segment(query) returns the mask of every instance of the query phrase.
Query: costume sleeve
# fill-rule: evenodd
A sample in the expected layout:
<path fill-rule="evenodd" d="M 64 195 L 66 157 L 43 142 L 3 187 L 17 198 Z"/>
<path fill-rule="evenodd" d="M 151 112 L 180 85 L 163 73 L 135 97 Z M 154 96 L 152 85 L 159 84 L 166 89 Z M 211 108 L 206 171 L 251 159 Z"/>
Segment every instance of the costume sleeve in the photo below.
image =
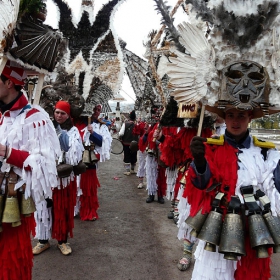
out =
<path fill-rule="evenodd" d="M 63 151 L 68 152 L 69 148 L 70 148 L 69 143 L 69 137 L 66 131 L 62 131 L 59 136 L 58 136 L 61 148 Z"/>
<path fill-rule="evenodd" d="M 210 169 L 208 163 L 206 165 L 206 169 L 204 173 L 202 174 L 199 173 L 193 161 L 191 164 L 191 165 L 196 175 L 196 177 L 192 178 L 192 182 L 195 187 L 201 190 L 204 190 L 207 186 L 209 182 L 211 175 Z"/>
<path fill-rule="evenodd" d="M 27 158 L 29 156 L 29 152 L 17 150 L 12 148 L 11 151 L 10 155 L 7 159 L 7 163 L 20 168 L 23 168 L 24 162 Z M 26 166 L 28 167 L 25 167 L 25 170 L 31 170 L 30 166 Z"/>
<path fill-rule="evenodd" d="M 90 135 L 89 139 L 95 144 L 101 147 L 102 147 L 103 138 L 102 135 L 99 134 L 95 132 L 94 132 Z"/>

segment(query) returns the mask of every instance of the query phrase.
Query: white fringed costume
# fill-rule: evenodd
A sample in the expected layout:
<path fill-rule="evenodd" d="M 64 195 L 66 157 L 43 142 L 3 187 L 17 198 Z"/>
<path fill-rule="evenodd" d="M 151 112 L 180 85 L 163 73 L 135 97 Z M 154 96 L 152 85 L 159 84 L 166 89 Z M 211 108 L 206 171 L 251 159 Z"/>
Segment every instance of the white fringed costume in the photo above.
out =
<path fill-rule="evenodd" d="M 1 172 L 9 172 L 13 166 L 13 169 L 18 176 L 18 181 L 15 187 L 19 192 L 25 183 L 25 198 L 32 196 L 37 207 L 39 207 L 41 201 L 45 202 L 45 198 L 52 198 L 52 188 L 56 188 L 57 182 L 56 160 L 60 154 L 60 147 L 54 127 L 47 113 L 40 107 L 27 105 L 28 102 L 24 95 L 21 95 L 12 108 L 1 115 L 0 124 L 0 142 L 10 148 L 6 159 L 1 158 L 2 163 Z M 30 235 L 35 233 L 35 223 L 34 216 L 26 217 L 21 214 L 21 225 L 13 227 L 11 223 L 2 223 L 3 230 L 0 234 L 0 252 L 1 250 L 0 263 L 1 268 L 0 279 L 31 279 L 31 273 L 33 262 L 33 256 Z M 2 193 L 5 191 L 5 179 L 1 187 Z M 47 212 L 42 212 L 43 217 L 49 216 Z"/>
<path fill-rule="evenodd" d="M 100 162 L 103 162 L 110 159 L 110 150 L 112 141 L 112 137 L 109 131 L 107 125 L 94 122 L 91 124 L 93 128 L 93 131 L 102 136 L 102 145 L 101 147 L 96 145 L 95 148 L 96 152 L 100 155 Z M 84 141 L 85 146 L 90 146 L 90 139 L 89 141 L 90 134 L 86 127 L 83 139 Z"/>
<path fill-rule="evenodd" d="M 14 111 L 10 111 L 10 117 L 8 114 L 2 115 L 1 120 L 0 132 L 1 138 L 1 144 L 6 145 L 12 149 L 25 151 L 29 153 L 29 155 L 24 162 L 24 167 L 30 166 L 32 172 L 25 170 L 25 168 L 20 168 L 14 165 L 13 169 L 20 178 L 15 188 L 18 189 L 24 184 L 26 184 L 25 191 L 25 198 L 32 196 L 36 204 L 38 203 L 46 198 L 52 198 L 52 193 L 51 188 L 56 187 L 57 174 L 55 161 L 60 154 L 60 146 L 52 123 L 47 113 L 40 106 L 33 106 L 33 109 L 28 108 L 22 112 L 22 108 Z M 8 164 L 9 158 L 7 161 L 2 159 L 3 163 L 1 169 L 2 172 L 8 172 L 12 166 L 12 165 Z M 4 187 L 2 184 L 2 191 L 4 191 Z"/>
<path fill-rule="evenodd" d="M 60 242 L 66 243 L 68 237 L 73 237 L 74 219 L 74 209 L 76 204 L 77 190 L 77 181 L 73 171 L 68 177 L 64 178 L 59 178 L 58 183 L 58 187 L 53 190 L 53 211 L 54 215 L 53 220 L 52 237 L 56 239 Z M 84 149 L 79 131 L 74 125 L 67 133 L 69 137 L 69 150 L 65 154 L 65 163 L 75 166 L 82 160 L 82 156 Z M 60 157 L 60 162 L 62 159 Z"/>
<path fill-rule="evenodd" d="M 84 148 L 82 142 L 78 129 L 74 126 L 67 132 L 69 139 L 69 150 L 66 152 L 61 154 L 59 158 L 58 163 L 64 162 L 73 166 L 77 165 L 81 161 Z M 42 201 L 37 207 L 37 210 L 35 214 L 36 224 L 36 237 L 40 240 L 49 240 L 52 236 L 52 230 L 53 230 L 52 226 L 53 220 L 52 218 L 51 207 L 47 208 L 47 204 L 46 201 Z M 68 187 L 70 184 L 74 186 L 74 189 L 80 189 L 80 185 L 78 185 L 79 181 L 74 174 L 73 170 L 69 177 L 61 178 L 57 177 L 56 185 L 58 189 L 62 189 Z M 71 230 L 72 232 L 72 226 L 70 226 Z M 75 201 L 74 205 L 75 206 L 76 202 Z M 73 210 L 74 211 L 74 206 Z"/>
<path fill-rule="evenodd" d="M 173 168 L 167 167 L 165 171 L 167 187 L 166 193 L 166 197 L 168 200 L 175 199 L 173 196 L 174 194 L 174 189 L 176 182 L 176 181 L 178 174 L 178 170 L 177 168 Z"/>
<path fill-rule="evenodd" d="M 138 153 L 138 168 L 136 176 L 140 178 L 142 178 L 146 176 L 146 168 L 145 170 L 146 162 L 147 153 L 148 152 L 144 151 L 143 152 L 139 150 Z"/>
<path fill-rule="evenodd" d="M 248 136 L 251 142 L 249 147 L 245 148 L 240 148 L 237 154 L 235 149 L 226 142 L 224 145 L 216 147 L 215 152 L 211 155 L 210 148 L 206 154 L 206 158 L 209 164 L 212 176 L 229 186 L 227 196 L 234 195 L 238 196 L 243 204 L 244 200 L 240 190 L 241 186 L 246 186 L 253 185 L 255 194 L 257 189 L 262 190 L 268 197 L 271 203 L 271 211 L 273 216 L 279 215 L 280 205 L 279 206 L 280 195 L 275 186 L 273 174 L 274 170 L 279 167 L 280 153 L 275 149 L 268 149 L 265 161 L 262 152 L 262 148 L 254 144 L 253 138 Z M 222 254 L 218 254 L 218 246 L 216 253 L 206 251 L 204 248 L 205 242 L 200 240 L 196 250 L 195 255 L 196 260 L 192 278 L 196 280 L 225 280 L 240 279 L 244 276 L 247 279 L 260 279 L 256 276 L 262 274 L 263 279 L 268 279 L 270 276 L 269 268 L 270 258 L 261 259 L 257 259 L 255 251 L 250 248 L 250 241 L 246 239 L 245 244 L 246 256 L 239 258 L 238 262 L 225 260 Z M 198 197 L 204 197 L 204 209 L 207 209 L 207 205 L 211 200 L 207 200 L 207 195 L 205 191 L 193 190 L 189 189 L 189 193 L 193 191 L 197 192 Z M 196 207 L 198 205 L 194 199 L 191 203 Z M 236 168 L 236 180 L 235 177 L 232 168 Z M 235 165 L 234 159 L 239 166 Z M 213 157 L 217 159 L 212 162 Z M 191 167 L 189 172 L 193 172 Z M 190 177 L 195 176 L 191 173 Z M 190 180 L 188 183 L 192 184 Z"/>
<path fill-rule="evenodd" d="M 158 166 L 157 159 L 153 156 L 147 156 L 146 159 L 146 173 L 147 185 L 148 195 L 155 195 L 157 192 L 158 187 L 156 181 L 157 181 L 158 171 Z"/>

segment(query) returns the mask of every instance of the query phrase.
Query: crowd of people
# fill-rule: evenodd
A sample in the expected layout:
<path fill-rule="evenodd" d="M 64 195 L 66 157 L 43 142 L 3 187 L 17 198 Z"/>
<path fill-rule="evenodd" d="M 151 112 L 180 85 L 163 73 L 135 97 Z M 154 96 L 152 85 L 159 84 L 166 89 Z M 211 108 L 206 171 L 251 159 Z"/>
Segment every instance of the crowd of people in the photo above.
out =
<path fill-rule="evenodd" d="M 214 127 L 203 127 L 199 137 L 197 127 L 187 126 L 181 127 L 163 126 L 158 122 L 151 123 L 137 118 L 135 111 L 130 112 L 128 119 L 122 123 L 115 119 L 115 125 L 123 145 L 124 175 L 136 175 L 136 184 L 138 189 L 146 189 L 147 195 L 146 203 L 157 202 L 164 205 L 166 198 L 171 204 L 171 210 L 167 215 L 178 227 L 178 237 L 183 243 L 183 255 L 177 265 L 180 270 L 188 270 L 195 255 L 195 262 L 192 279 L 270 279 L 270 258 L 274 244 L 273 238 L 269 241 L 252 246 L 250 232 L 252 219 L 261 218 L 261 213 L 272 213 L 275 217 L 280 211 L 279 203 L 280 177 L 280 154 L 272 143 L 261 141 L 250 135 L 248 128 L 250 121 L 255 117 L 254 110 L 240 110 L 232 106 L 219 113 Z M 22 279 L 30 280 L 32 275 L 33 255 L 39 255 L 50 247 L 50 238 L 57 240 L 57 247 L 64 256 L 73 252 L 68 239 L 73 237 L 74 215 L 78 215 L 82 221 L 94 221 L 98 218 L 98 189 L 100 185 L 96 171 L 98 162 L 103 162 L 110 159 L 111 133 L 112 122 L 101 118 L 102 105 L 96 103 L 90 116 L 71 117 L 71 104 L 63 99 L 54 104 L 53 119 L 40 106 L 30 105 L 26 97 L 21 90 L 25 77 L 23 68 L 9 60 L 0 77 L 0 103 L 1 119 L 0 123 L 1 197 L 2 209 L 1 213 L 0 236 L 1 265 L 0 278 L 5 280 Z M 193 226 L 192 221 L 198 215 L 205 215 L 204 223 L 214 215 L 214 220 L 225 219 L 231 213 L 244 220 L 237 234 L 243 241 L 245 247 L 222 250 L 217 242 L 209 238 L 215 235 L 206 238 L 193 233 L 199 230 Z M 24 212 L 21 207 L 28 198 L 36 206 L 32 211 Z M 37 244 L 32 250 L 31 235 L 35 235 L 38 240 Z M 192 246 L 197 243 L 195 253 Z"/>
<path fill-rule="evenodd" d="M 172 209 L 167 216 L 174 221 L 178 228 L 178 238 L 182 241 L 183 253 L 177 265 L 178 269 L 183 271 L 189 268 L 194 256 L 195 262 L 191 279 L 267 279 L 271 277 L 270 270 L 272 249 L 279 244 L 270 235 L 279 230 L 279 223 L 275 220 L 273 224 L 274 229 L 268 230 L 263 221 L 262 232 L 265 236 L 263 242 L 253 240 L 252 231 L 255 219 L 264 220 L 260 213 L 270 213 L 270 218 L 279 214 L 280 166 L 280 154 L 273 143 L 258 140 L 255 136 L 251 136 L 248 129 L 250 121 L 255 117 L 254 109 L 248 110 L 241 110 L 231 106 L 215 115 L 216 120 L 213 126 L 203 128 L 201 134 L 197 137 L 197 128 L 187 127 L 163 127 L 158 123 L 136 122 L 134 111 L 130 115 L 130 119 L 122 127 L 120 134 L 123 140 L 125 175 L 136 174 L 139 181 L 137 188 L 142 189 L 145 185 L 148 196 L 146 203 L 157 201 L 162 204 L 165 198 L 170 201 Z M 192 222 L 199 215 L 204 216 L 206 236 L 198 233 Z M 225 219 L 223 228 L 217 233 L 217 228 L 211 229 L 217 219 Z M 138 143 L 138 156 L 132 144 L 136 138 Z M 234 220 L 229 220 L 234 224 L 226 224 L 227 218 L 236 215 Z M 212 236 L 220 235 L 218 241 L 212 240 Z M 219 248 L 219 239 L 224 245 Z M 138 170 L 134 170 L 138 159 Z M 235 220 L 242 221 L 242 225 L 238 224 Z M 219 217 L 211 216 L 218 212 Z M 195 242 L 197 245 L 194 253 L 193 250 Z M 266 197 L 265 201 L 257 196 Z M 260 227 L 260 223 L 255 226 Z"/>
<path fill-rule="evenodd" d="M 102 108 L 100 104 L 95 105 L 91 116 L 81 116 L 75 120 L 71 115 L 71 104 L 64 100 L 57 101 L 54 108 L 53 116 L 49 116 L 43 108 L 37 105 L 31 105 L 22 90 L 26 76 L 24 69 L 17 63 L 8 60 L 3 70 L 0 79 L 0 107 L 1 115 L 0 128 L 1 132 L 0 141 L 1 176 L 0 211 L 1 222 L 0 227 L 0 262 L 1 266 L 0 279 L 6 280 L 23 279 L 30 280 L 32 276 L 33 256 L 40 254 L 50 247 L 49 238 L 57 239 L 57 247 L 63 255 L 68 255 L 73 252 L 67 239 L 73 238 L 74 214 L 79 214 L 80 219 L 84 221 L 95 221 L 98 217 L 98 210 L 99 206 L 97 189 L 100 185 L 97 176 L 96 169 L 98 163 L 110 159 L 110 149 L 112 138 L 106 123 L 99 118 Z M 32 250 L 31 235 L 39 239 L 37 244 Z"/>

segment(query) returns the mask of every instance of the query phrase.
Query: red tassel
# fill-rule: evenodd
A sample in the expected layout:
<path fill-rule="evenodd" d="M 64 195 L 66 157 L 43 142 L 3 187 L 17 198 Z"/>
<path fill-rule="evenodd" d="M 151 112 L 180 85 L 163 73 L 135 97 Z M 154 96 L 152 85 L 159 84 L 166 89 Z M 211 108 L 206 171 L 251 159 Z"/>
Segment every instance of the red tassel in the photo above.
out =
<path fill-rule="evenodd" d="M 94 218 L 98 219 L 98 216 L 97 211 L 99 207 L 99 205 L 97 193 L 97 188 L 100 187 L 100 184 L 97 177 L 96 173 L 96 169 L 90 169 L 81 175 L 81 183 L 80 183 L 83 194 L 81 195 L 80 200 L 81 204 L 80 209 L 80 216 L 81 220 L 85 221 L 86 220 L 91 220 Z"/>
<path fill-rule="evenodd" d="M 167 183 L 166 184 L 165 168 L 161 166 L 158 166 L 158 176 L 156 182 L 158 186 L 158 195 L 162 197 L 166 195 Z"/>
<path fill-rule="evenodd" d="M 68 237 L 73 237 L 74 219 L 74 208 L 76 204 L 76 199 L 77 189 L 76 180 L 70 182 L 70 184 L 64 189 L 61 185 L 61 189 L 55 188 L 53 191 L 53 220 L 52 237 L 60 241 L 67 240 Z"/>
<path fill-rule="evenodd" d="M 252 249 L 251 248 L 250 243 L 250 239 L 248 234 L 248 230 L 246 231 L 245 240 L 245 246 L 246 256 L 242 256 L 240 260 L 237 263 L 237 269 L 235 272 L 235 280 L 241 280 L 245 279 L 256 280 L 267 280 L 271 278 L 270 269 L 272 249 L 271 248 L 268 250 L 269 254 L 269 258 L 256 258 L 256 250 Z"/>
<path fill-rule="evenodd" d="M 30 235 L 35 232 L 35 223 L 33 215 L 31 217 L 27 217 L 21 216 L 21 225 L 17 227 L 12 227 L 11 224 L 5 223 L 2 224 L 3 230 L 0 234 L 0 280 L 31 280 L 32 276 L 33 256 Z"/>

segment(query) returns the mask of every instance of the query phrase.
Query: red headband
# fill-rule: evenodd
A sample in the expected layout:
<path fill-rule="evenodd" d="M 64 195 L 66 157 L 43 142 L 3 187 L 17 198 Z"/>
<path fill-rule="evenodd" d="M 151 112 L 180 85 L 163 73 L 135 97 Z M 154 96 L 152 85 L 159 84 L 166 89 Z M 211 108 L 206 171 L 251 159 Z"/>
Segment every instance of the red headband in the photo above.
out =
<path fill-rule="evenodd" d="M 70 104 L 66 101 L 58 101 L 55 106 L 55 109 L 59 109 L 65 112 L 70 116 Z"/>
<path fill-rule="evenodd" d="M 18 64 L 12 61 L 7 61 L 7 62 L 2 72 L 3 75 L 7 78 L 11 80 L 15 85 L 19 85 L 23 86 L 24 85 L 24 81 L 26 78 L 26 74 L 23 68 Z"/>
<path fill-rule="evenodd" d="M 102 109 L 102 105 L 101 104 L 97 104 L 97 106 L 96 104 L 94 108 L 100 108 L 101 111 Z"/>

